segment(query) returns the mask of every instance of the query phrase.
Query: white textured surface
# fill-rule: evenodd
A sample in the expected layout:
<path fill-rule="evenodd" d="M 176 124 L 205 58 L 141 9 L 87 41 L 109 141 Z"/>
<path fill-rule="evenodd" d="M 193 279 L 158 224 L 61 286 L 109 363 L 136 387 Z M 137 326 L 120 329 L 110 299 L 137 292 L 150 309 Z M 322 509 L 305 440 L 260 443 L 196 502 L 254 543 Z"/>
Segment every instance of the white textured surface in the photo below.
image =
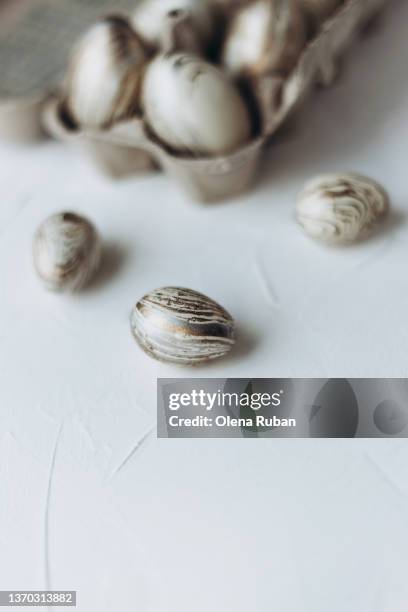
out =
<path fill-rule="evenodd" d="M 407 561 L 408 448 L 405 441 L 342 442 L 338 441 L 156 441 L 151 429 L 155 422 L 155 377 L 192 375 L 191 371 L 158 364 L 141 353 L 130 335 L 128 318 L 132 303 L 146 291 L 162 285 L 186 285 L 208 294 L 233 313 L 243 334 L 233 357 L 193 372 L 196 376 L 406 376 L 408 282 L 406 273 L 408 189 L 407 169 L 408 47 L 406 43 L 407 2 L 394 1 L 382 26 L 356 47 L 356 60 L 332 90 L 318 94 L 306 107 L 295 127 L 268 151 L 257 190 L 238 201 L 205 207 L 189 203 L 160 175 L 115 185 L 100 178 L 82 158 L 54 143 L 26 149 L 2 145 L 0 153 L 0 588 L 78 588 L 80 612 L 228 612 L 271 612 L 404 612 L 408 598 Z M 294 197 L 304 180 L 314 173 L 346 169 L 371 175 L 389 188 L 395 212 L 386 229 L 364 244 L 345 250 L 328 250 L 307 239 L 293 222 Z M 32 272 L 30 248 L 34 229 L 48 214 L 65 208 L 78 210 L 93 219 L 109 245 L 110 259 L 99 282 L 82 295 L 67 297 L 45 293 Z"/>

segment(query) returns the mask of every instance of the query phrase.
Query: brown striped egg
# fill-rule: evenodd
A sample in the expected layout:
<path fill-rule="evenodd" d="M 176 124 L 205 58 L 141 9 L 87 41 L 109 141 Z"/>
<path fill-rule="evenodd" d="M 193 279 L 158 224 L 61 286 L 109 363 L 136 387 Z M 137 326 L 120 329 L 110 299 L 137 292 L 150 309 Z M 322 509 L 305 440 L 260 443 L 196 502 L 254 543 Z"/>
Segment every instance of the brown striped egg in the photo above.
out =
<path fill-rule="evenodd" d="M 115 122 L 135 116 L 139 111 L 139 96 L 143 72 L 147 61 L 147 53 L 139 37 L 133 30 L 129 22 L 123 17 L 112 15 L 97 21 L 83 36 L 75 48 L 70 61 L 65 81 L 63 106 L 76 125 L 89 129 L 103 129 L 111 127 Z"/>
<path fill-rule="evenodd" d="M 230 351 L 234 343 L 234 322 L 230 314 L 217 303 L 199 292 L 189 289 L 173 287 L 165 287 L 151 292 L 139 300 L 132 310 L 131 315 L 131 329 L 135 338 L 143 350 L 151 356 L 159 360 L 182 365 L 194 365 L 209 361 L 223 356 Z"/>
<path fill-rule="evenodd" d="M 258 77 L 270 73 L 278 73 L 287 74 L 293 69 L 305 45 L 306 39 L 306 26 L 303 11 L 297 0 L 255 0 L 245 4 L 239 8 L 232 18 L 228 28 L 222 54 L 222 62 L 226 70 L 234 76 Z"/>
<path fill-rule="evenodd" d="M 99 266 L 101 258 L 101 239 L 94 225 L 84 217 L 72 212 L 62 212 L 48 217 L 39 227 L 34 237 L 33 250 L 34 266 L 37 273 L 46 288 L 53 291 L 76 291 L 88 284 Z"/>
<path fill-rule="evenodd" d="M 389 209 L 389 198 L 384 189 L 372 179 L 352 173 L 346 174 L 330 174 L 317 177 L 308 182 L 298 196 L 296 211 L 297 220 L 307 234 L 314 239 L 330 244 L 344 244 L 352 242 L 366 236 L 376 222 L 383 218 Z"/>

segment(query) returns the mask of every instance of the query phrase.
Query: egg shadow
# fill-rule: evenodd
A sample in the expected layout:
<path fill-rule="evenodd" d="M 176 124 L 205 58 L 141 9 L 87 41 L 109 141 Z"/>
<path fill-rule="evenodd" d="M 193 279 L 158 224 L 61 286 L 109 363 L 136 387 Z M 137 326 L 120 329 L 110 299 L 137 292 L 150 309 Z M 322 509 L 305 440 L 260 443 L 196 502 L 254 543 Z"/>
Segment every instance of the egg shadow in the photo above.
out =
<path fill-rule="evenodd" d="M 261 341 L 261 335 L 257 330 L 249 329 L 245 327 L 239 327 L 236 333 L 236 338 L 234 347 L 223 360 L 224 363 L 228 363 L 241 362 L 257 349 Z"/>
<path fill-rule="evenodd" d="M 128 257 L 128 248 L 117 242 L 105 242 L 103 245 L 100 265 L 95 275 L 92 280 L 86 288 L 87 292 L 97 291 L 103 287 L 115 277 L 123 267 Z"/>
<path fill-rule="evenodd" d="M 254 350 L 258 349 L 261 339 L 261 335 L 254 330 L 250 330 L 240 327 L 235 336 L 235 343 L 230 352 L 223 356 L 221 360 L 217 359 L 199 363 L 194 366 L 194 368 L 207 371 L 213 369 L 219 370 L 221 363 L 224 365 L 233 364 L 236 362 L 242 363 L 242 360 L 250 355 Z"/>
<path fill-rule="evenodd" d="M 381 222 L 376 225 L 372 233 L 368 236 L 366 240 L 369 241 L 377 239 L 381 236 L 386 234 L 392 236 L 402 227 L 406 225 L 407 221 L 407 213 L 401 209 L 397 209 L 391 208 L 391 209 L 382 223 Z"/>

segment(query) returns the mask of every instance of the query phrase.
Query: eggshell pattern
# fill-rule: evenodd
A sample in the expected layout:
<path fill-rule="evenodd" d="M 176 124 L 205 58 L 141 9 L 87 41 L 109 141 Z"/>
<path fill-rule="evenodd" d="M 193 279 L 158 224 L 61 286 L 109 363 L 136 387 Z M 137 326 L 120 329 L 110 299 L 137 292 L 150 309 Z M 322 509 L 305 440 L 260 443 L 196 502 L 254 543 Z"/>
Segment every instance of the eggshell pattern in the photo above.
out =
<path fill-rule="evenodd" d="M 234 84 L 221 70 L 191 54 L 185 53 L 170 54 L 159 55 L 152 61 L 145 73 L 142 90 L 142 103 L 147 124 L 158 139 L 172 149 L 181 153 L 197 156 L 212 156 L 223 155 L 236 151 L 251 139 L 251 121 L 249 112 L 239 91 Z"/>
<path fill-rule="evenodd" d="M 339 244 L 352 242 L 364 236 L 372 229 L 373 225 L 385 215 L 389 208 L 389 199 L 387 194 L 379 184 L 368 178 L 354 174 L 331 174 L 317 177 L 309 182 L 298 196 L 296 214 L 299 223 L 307 234 L 313 238 L 328 243 Z"/>
<path fill-rule="evenodd" d="M 301 7 L 296 0 L 258 0 L 245 4 L 233 17 L 229 26 L 222 54 L 222 61 L 227 71 L 236 76 L 242 75 L 249 76 L 261 76 L 273 73 L 288 74 L 294 67 L 305 45 L 306 35 L 305 19 Z"/>
<path fill-rule="evenodd" d="M 93 224 L 83 217 L 71 212 L 64 212 L 49 216 L 41 225 L 34 236 L 33 250 L 34 266 L 45 287 L 53 291 L 76 291 L 88 284 L 99 266 L 101 258 L 101 240 Z"/>
<path fill-rule="evenodd" d="M 67 71 L 63 104 L 66 111 L 76 125 L 90 129 L 105 129 L 110 127 L 116 122 L 139 114 L 139 93 L 143 71 L 147 60 L 147 53 L 137 35 L 126 20 L 119 17 L 111 16 L 96 22 L 85 34 L 75 48 Z"/>
<path fill-rule="evenodd" d="M 223 308 L 215 302 L 202 294 L 189 289 L 169 287 L 152 291 L 137 302 L 131 313 L 131 328 L 135 338 L 143 350 L 153 357 L 159 360 L 184 365 L 193 365 L 212 360 L 223 356 L 230 351 L 234 343 L 234 322 L 230 314 Z"/>

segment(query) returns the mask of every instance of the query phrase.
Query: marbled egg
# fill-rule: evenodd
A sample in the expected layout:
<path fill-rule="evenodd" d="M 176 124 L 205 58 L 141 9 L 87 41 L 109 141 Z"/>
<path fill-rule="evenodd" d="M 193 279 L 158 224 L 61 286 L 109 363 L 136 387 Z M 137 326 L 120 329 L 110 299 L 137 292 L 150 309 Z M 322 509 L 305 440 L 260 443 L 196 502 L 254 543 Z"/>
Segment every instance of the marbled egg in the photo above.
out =
<path fill-rule="evenodd" d="M 317 177 L 308 182 L 298 196 L 296 211 L 297 220 L 307 234 L 313 238 L 329 244 L 343 244 L 355 241 L 367 235 L 375 223 L 385 216 L 389 208 L 389 199 L 385 190 L 376 182 L 369 178 L 351 173 L 346 174 L 329 174 Z"/>
<path fill-rule="evenodd" d="M 172 17 L 176 18 L 182 15 L 186 16 L 191 22 L 192 30 L 195 35 L 195 47 L 202 50 L 206 49 L 216 29 L 214 8 L 209 0 L 143 0 L 137 5 L 132 18 L 132 24 L 135 30 L 147 44 L 157 50 L 161 45 L 163 35 L 165 31 L 166 25 Z"/>
<path fill-rule="evenodd" d="M 254 0 L 237 9 L 228 27 L 222 54 L 222 64 L 229 73 L 235 76 L 260 77 L 266 74 L 274 73 L 289 74 L 294 67 L 305 45 L 306 39 L 306 28 L 305 19 L 302 9 L 297 0 Z"/>
<path fill-rule="evenodd" d="M 157 55 L 146 69 L 142 89 L 142 104 L 145 114 L 146 123 L 158 139 L 177 152 L 194 156 L 221 156 L 236 151 L 250 140 L 252 128 L 250 112 L 238 88 L 228 76 L 213 65 L 190 53 L 170 53 Z"/>
<path fill-rule="evenodd" d="M 72 212 L 62 212 L 48 217 L 40 226 L 35 235 L 33 247 L 34 266 L 45 287 L 54 291 L 75 291 L 86 285 L 94 274 L 99 265 L 101 257 L 101 243 L 99 235 L 92 223 L 85 218 Z"/>
<path fill-rule="evenodd" d="M 217 303 L 199 292 L 189 289 L 173 287 L 165 287 L 151 292 L 139 300 L 132 310 L 131 315 L 131 329 L 135 338 L 143 350 L 156 359 L 182 365 L 194 365 L 209 361 L 223 356 L 230 351 L 234 343 L 234 322 L 230 314 Z"/>
<path fill-rule="evenodd" d="M 125 18 L 113 15 L 101 19 L 92 25 L 76 45 L 72 54 L 66 75 L 63 96 L 63 107 L 75 124 L 85 129 L 107 129 L 117 122 L 134 117 L 139 113 L 139 97 L 142 77 L 148 57 L 148 54 L 137 34 L 133 30 L 130 24 Z"/>

